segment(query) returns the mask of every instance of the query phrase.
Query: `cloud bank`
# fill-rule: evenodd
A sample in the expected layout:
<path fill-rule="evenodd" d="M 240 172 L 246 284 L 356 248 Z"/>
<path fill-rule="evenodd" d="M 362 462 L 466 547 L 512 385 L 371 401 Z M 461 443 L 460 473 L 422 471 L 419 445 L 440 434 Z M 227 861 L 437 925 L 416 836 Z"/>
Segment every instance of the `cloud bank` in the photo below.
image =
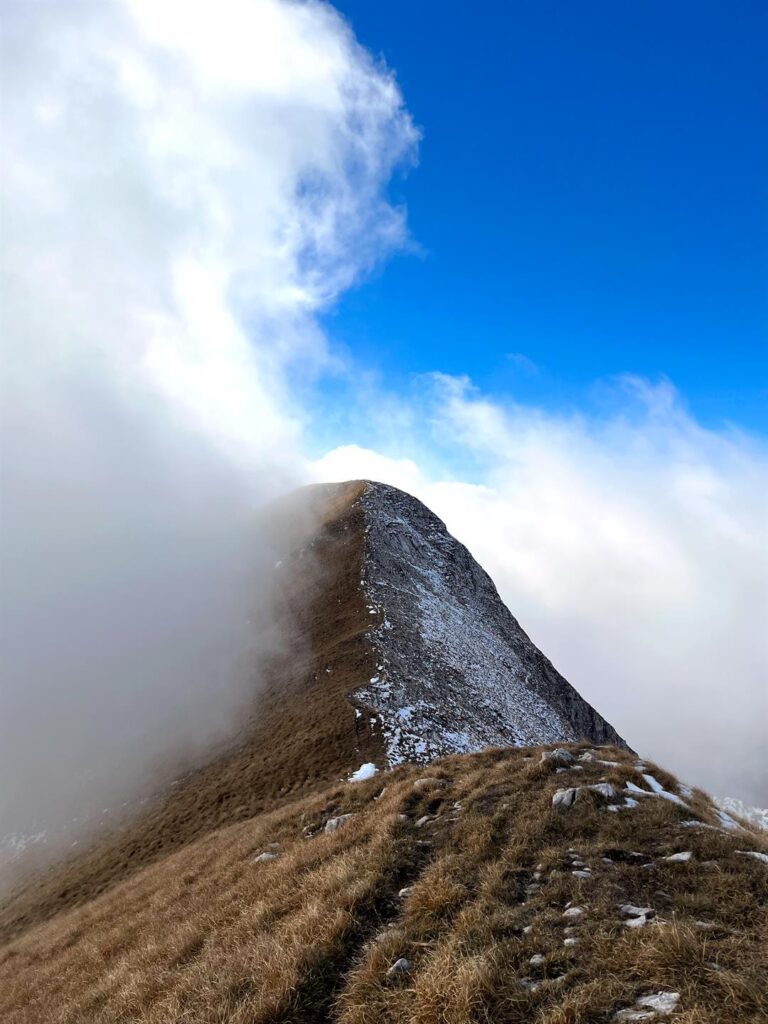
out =
<path fill-rule="evenodd" d="M 387 203 L 386 186 L 395 166 L 411 160 L 417 137 L 392 76 L 359 47 L 343 20 L 329 5 L 257 0 L 222 0 L 216 4 L 145 0 L 13 0 L 4 7 L 2 67 L 3 204 L 2 291 L 2 529 L 0 538 L 3 683 L 0 716 L 0 833 L 11 844 L 44 828 L 59 841 L 141 791 L 145 779 L 232 731 L 255 682 L 259 658 L 276 640 L 262 589 L 272 551 L 252 529 L 256 506 L 301 480 L 304 389 L 332 362 L 315 314 L 404 238 L 403 212 Z"/>

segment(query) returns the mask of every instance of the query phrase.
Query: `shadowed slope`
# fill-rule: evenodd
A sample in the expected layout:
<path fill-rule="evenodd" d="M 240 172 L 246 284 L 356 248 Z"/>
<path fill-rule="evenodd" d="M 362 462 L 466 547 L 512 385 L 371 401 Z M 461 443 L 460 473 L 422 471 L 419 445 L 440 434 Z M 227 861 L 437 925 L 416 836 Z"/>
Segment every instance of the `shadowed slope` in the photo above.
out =
<path fill-rule="evenodd" d="M 766 850 L 758 834 L 725 824 L 707 798 L 616 748 L 603 748 L 559 771 L 557 759 L 542 761 L 540 751 L 506 749 L 446 758 L 428 767 L 404 766 L 360 784 L 338 784 L 274 811 L 216 830 L 139 872 L 86 905 L 63 912 L 0 950 L 0 1017 L 9 1024 L 104 1024 L 135 1020 L 151 1024 L 315 1024 L 332 1021 L 342 1024 L 569 1024 L 606 1021 L 653 993 L 677 998 L 675 1021 L 689 1024 L 766 1021 L 768 1013 L 764 936 L 768 927 L 768 865 L 748 852 Z M 644 790 L 636 804 L 611 813 L 605 798 L 591 789 L 566 810 L 552 807 L 557 788 L 603 784 Z M 330 833 L 323 826 L 344 812 L 353 815 Z M 643 927 L 627 927 L 643 908 L 647 919 Z M 650 779 L 669 796 L 653 795 Z"/>

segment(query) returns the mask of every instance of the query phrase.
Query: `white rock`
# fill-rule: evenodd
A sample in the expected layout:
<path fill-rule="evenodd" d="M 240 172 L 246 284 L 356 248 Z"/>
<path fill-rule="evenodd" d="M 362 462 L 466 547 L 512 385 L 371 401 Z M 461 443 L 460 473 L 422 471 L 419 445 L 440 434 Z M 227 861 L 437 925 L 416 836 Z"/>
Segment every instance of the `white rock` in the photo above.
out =
<path fill-rule="evenodd" d="M 334 832 L 349 821 L 354 815 L 351 813 L 347 813 L 329 819 L 326 823 L 324 828 L 324 832 L 329 834 Z"/>
<path fill-rule="evenodd" d="M 415 823 L 415 827 L 421 828 L 428 823 L 431 819 L 430 815 L 424 815 L 418 819 Z"/>
<path fill-rule="evenodd" d="M 541 762 L 552 762 L 558 765 L 565 766 L 572 765 L 576 760 L 573 754 L 563 748 L 558 748 L 554 750 L 542 752 L 541 758 Z"/>
<path fill-rule="evenodd" d="M 252 863 L 259 863 L 272 861 L 278 858 L 279 854 L 273 851 L 266 851 L 253 858 Z"/>
<path fill-rule="evenodd" d="M 584 879 L 592 877 L 591 871 L 587 869 L 588 870 L 576 870 L 572 871 L 572 875 L 576 877 Z"/>
<path fill-rule="evenodd" d="M 681 997 L 679 992 L 668 992 L 660 991 L 649 996 L 641 997 L 636 1000 L 637 1005 L 646 1008 L 653 1010 L 658 1013 L 665 1014 L 669 1014 L 674 1011 Z"/>
<path fill-rule="evenodd" d="M 621 913 L 625 916 L 630 917 L 642 917 L 640 916 L 650 917 L 654 916 L 655 910 L 650 907 L 640 907 L 630 904 L 624 904 L 619 907 Z"/>
<path fill-rule="evenodd" d="M 587 751 L 579 756 L 578 760 L 581 762 L 593 762 L 597 760 L 593 752 Z"/>
<path fill-rule="evenodd" d="M 526 925 L 522 930 L 523 934 L 529 934 L 533 931 L 533 926 L 531 925 Z"/>
<path fill-rule="evenodd" d="M 614 786 L 606 782 L 596 783 L 585 788 L 587 788 L 598 793 L 608 799 L 612 799 L 617 795 L 617 791 Z"/>
<path fill-rule="evenodd" d="M 574 906 L 564 911 L 563 916 L 569 918 L 577 918 L 582 916 L 586 912 L 586 908 L 582 906 Z"/>
<path fill-rule="evenodd" d="M 407 958 L 401 957 L 394 962 L 390 967 L 387 972 L 388 975 L 396 975 L 405 973 L 409 971 L 411 967 L 411 963 Z"/>
<path fill-rule="evenodd" d="M 572 788 L 560 789 L 556 791 L 552 798 L 552 806 L 560 808 L 568 808 L 572 806 L 575 801 L 578 789 Z"/>
<path fill-rule="evenodd" d="M 539 966 L 544 963 L 546 958 L 543 954 L 534 954 L 529 960 L 529 964 L 532 966 Z"/>
<path fill-rule="evenodd" d="M 398 895 L 401 898 L 405 898 L 412 890 L 414 886 L 407 886 L 399 890 Z"/>
<path fill-rule="evenodd" d="M 577 945 L 580 941 L 579 938 L 573 937 L 568 937 L 564 939 L 564 946 L 568 947 Z"/>
<path fill-rule="evenodd" d="M 692 857 L 692 851 L 686 851 L 684 852 L 679 852 L 665 857 L 664 860 L 671 862 L 680 863 L 689 861 Z"/>

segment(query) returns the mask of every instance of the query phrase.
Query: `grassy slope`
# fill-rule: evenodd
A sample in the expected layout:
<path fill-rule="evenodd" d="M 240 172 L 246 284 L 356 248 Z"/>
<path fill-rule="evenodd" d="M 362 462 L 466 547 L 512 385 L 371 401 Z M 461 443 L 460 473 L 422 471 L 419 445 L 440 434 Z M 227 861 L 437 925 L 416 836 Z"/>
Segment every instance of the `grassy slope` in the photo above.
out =
<path fill-rule="evenodd" d="M 28 930 L 0 950 L 0 1019 L 11 1024 L 147 1022 L 151 1024 L 340 1022 L 344 1024 L 463 1024 L 474 1021 L 515 1024 L 574 1024 L 606 1021 L 640 996 L 661 989 L 682 993 L 674 1021 L 693 1024 L 766 1021 L 768 1012 L 765 936 L 768 932 L 768 866 L 735 851 L 767 848 L 758 833 L 681 827 L 691 813 L 661 798 L 644 798 L 635 809 L 609 814 L 596 795 L 567 812 L 552 809 L 551 794 L 561 786 L 601 781 L 642 783 L 630 755 L 611 748 L 601 755 L 620 765 L 586 764 L 584 771 L 558 774 L 533 751 L 508 750 L 448 758 L 427 768 L 403 767 L 356 785 L 340 783 L 274 810 L 224 825 L 149 864 L 90 901 Z M 624 927 L 617 905 L 626 902 L 654 907 L 661 922 L 635 931 Z M 334 834 L 313 834 L 330 816 L 349 811 L 355 816 Z M 714 813 L 703 793 L 693 797 L 697 817 L 714 825 Z M 581 880 L 571 873 L 574 854 L 591 866 L 592 877 Z M 253 858 L 274 843 L 281 844 L 278 859 L 254 864 Z M 400 956 L 411 961 L 411 970 L 392 978 L 386 972 Z M 562 917 L 569 900 L 587 909 L 576 922 Z M 664 855 L 683 850 L 694 852 L 688 863 L 665 862 Z M 566 925 L 576 927 L 579 945 L 563 946 Z M 657 778 L 670 788 L 675 780 L 651 766 Z M 537 967 L 528 963 L 537 952 L 545 958 Z"/>

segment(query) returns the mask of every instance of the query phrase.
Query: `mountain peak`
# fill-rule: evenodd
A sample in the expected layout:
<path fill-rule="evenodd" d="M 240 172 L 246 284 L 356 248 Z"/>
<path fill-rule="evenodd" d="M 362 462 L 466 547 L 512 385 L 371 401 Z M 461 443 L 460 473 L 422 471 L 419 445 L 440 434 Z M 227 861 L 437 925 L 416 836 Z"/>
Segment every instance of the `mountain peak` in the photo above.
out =
<path fill-rule="evenodd" d="M 370 639 L 378 661 L 372 678 L 350 698 L 358 709 L 377 717 L 385 739 L 389 764 L 428 760 L 450 753 L 468 753 L 492 746 L 515 746 L 584 740 L 627 748 L 626 742 L 577 692 L 539 651 L 503 603 L 491 579 L 462 544 L 450 535 L 442 521 L 416 498 L 396 488 L 367 480 L 356 500 L 364 514 L 365 534 L 362 586 L 372 620 Z"/>

